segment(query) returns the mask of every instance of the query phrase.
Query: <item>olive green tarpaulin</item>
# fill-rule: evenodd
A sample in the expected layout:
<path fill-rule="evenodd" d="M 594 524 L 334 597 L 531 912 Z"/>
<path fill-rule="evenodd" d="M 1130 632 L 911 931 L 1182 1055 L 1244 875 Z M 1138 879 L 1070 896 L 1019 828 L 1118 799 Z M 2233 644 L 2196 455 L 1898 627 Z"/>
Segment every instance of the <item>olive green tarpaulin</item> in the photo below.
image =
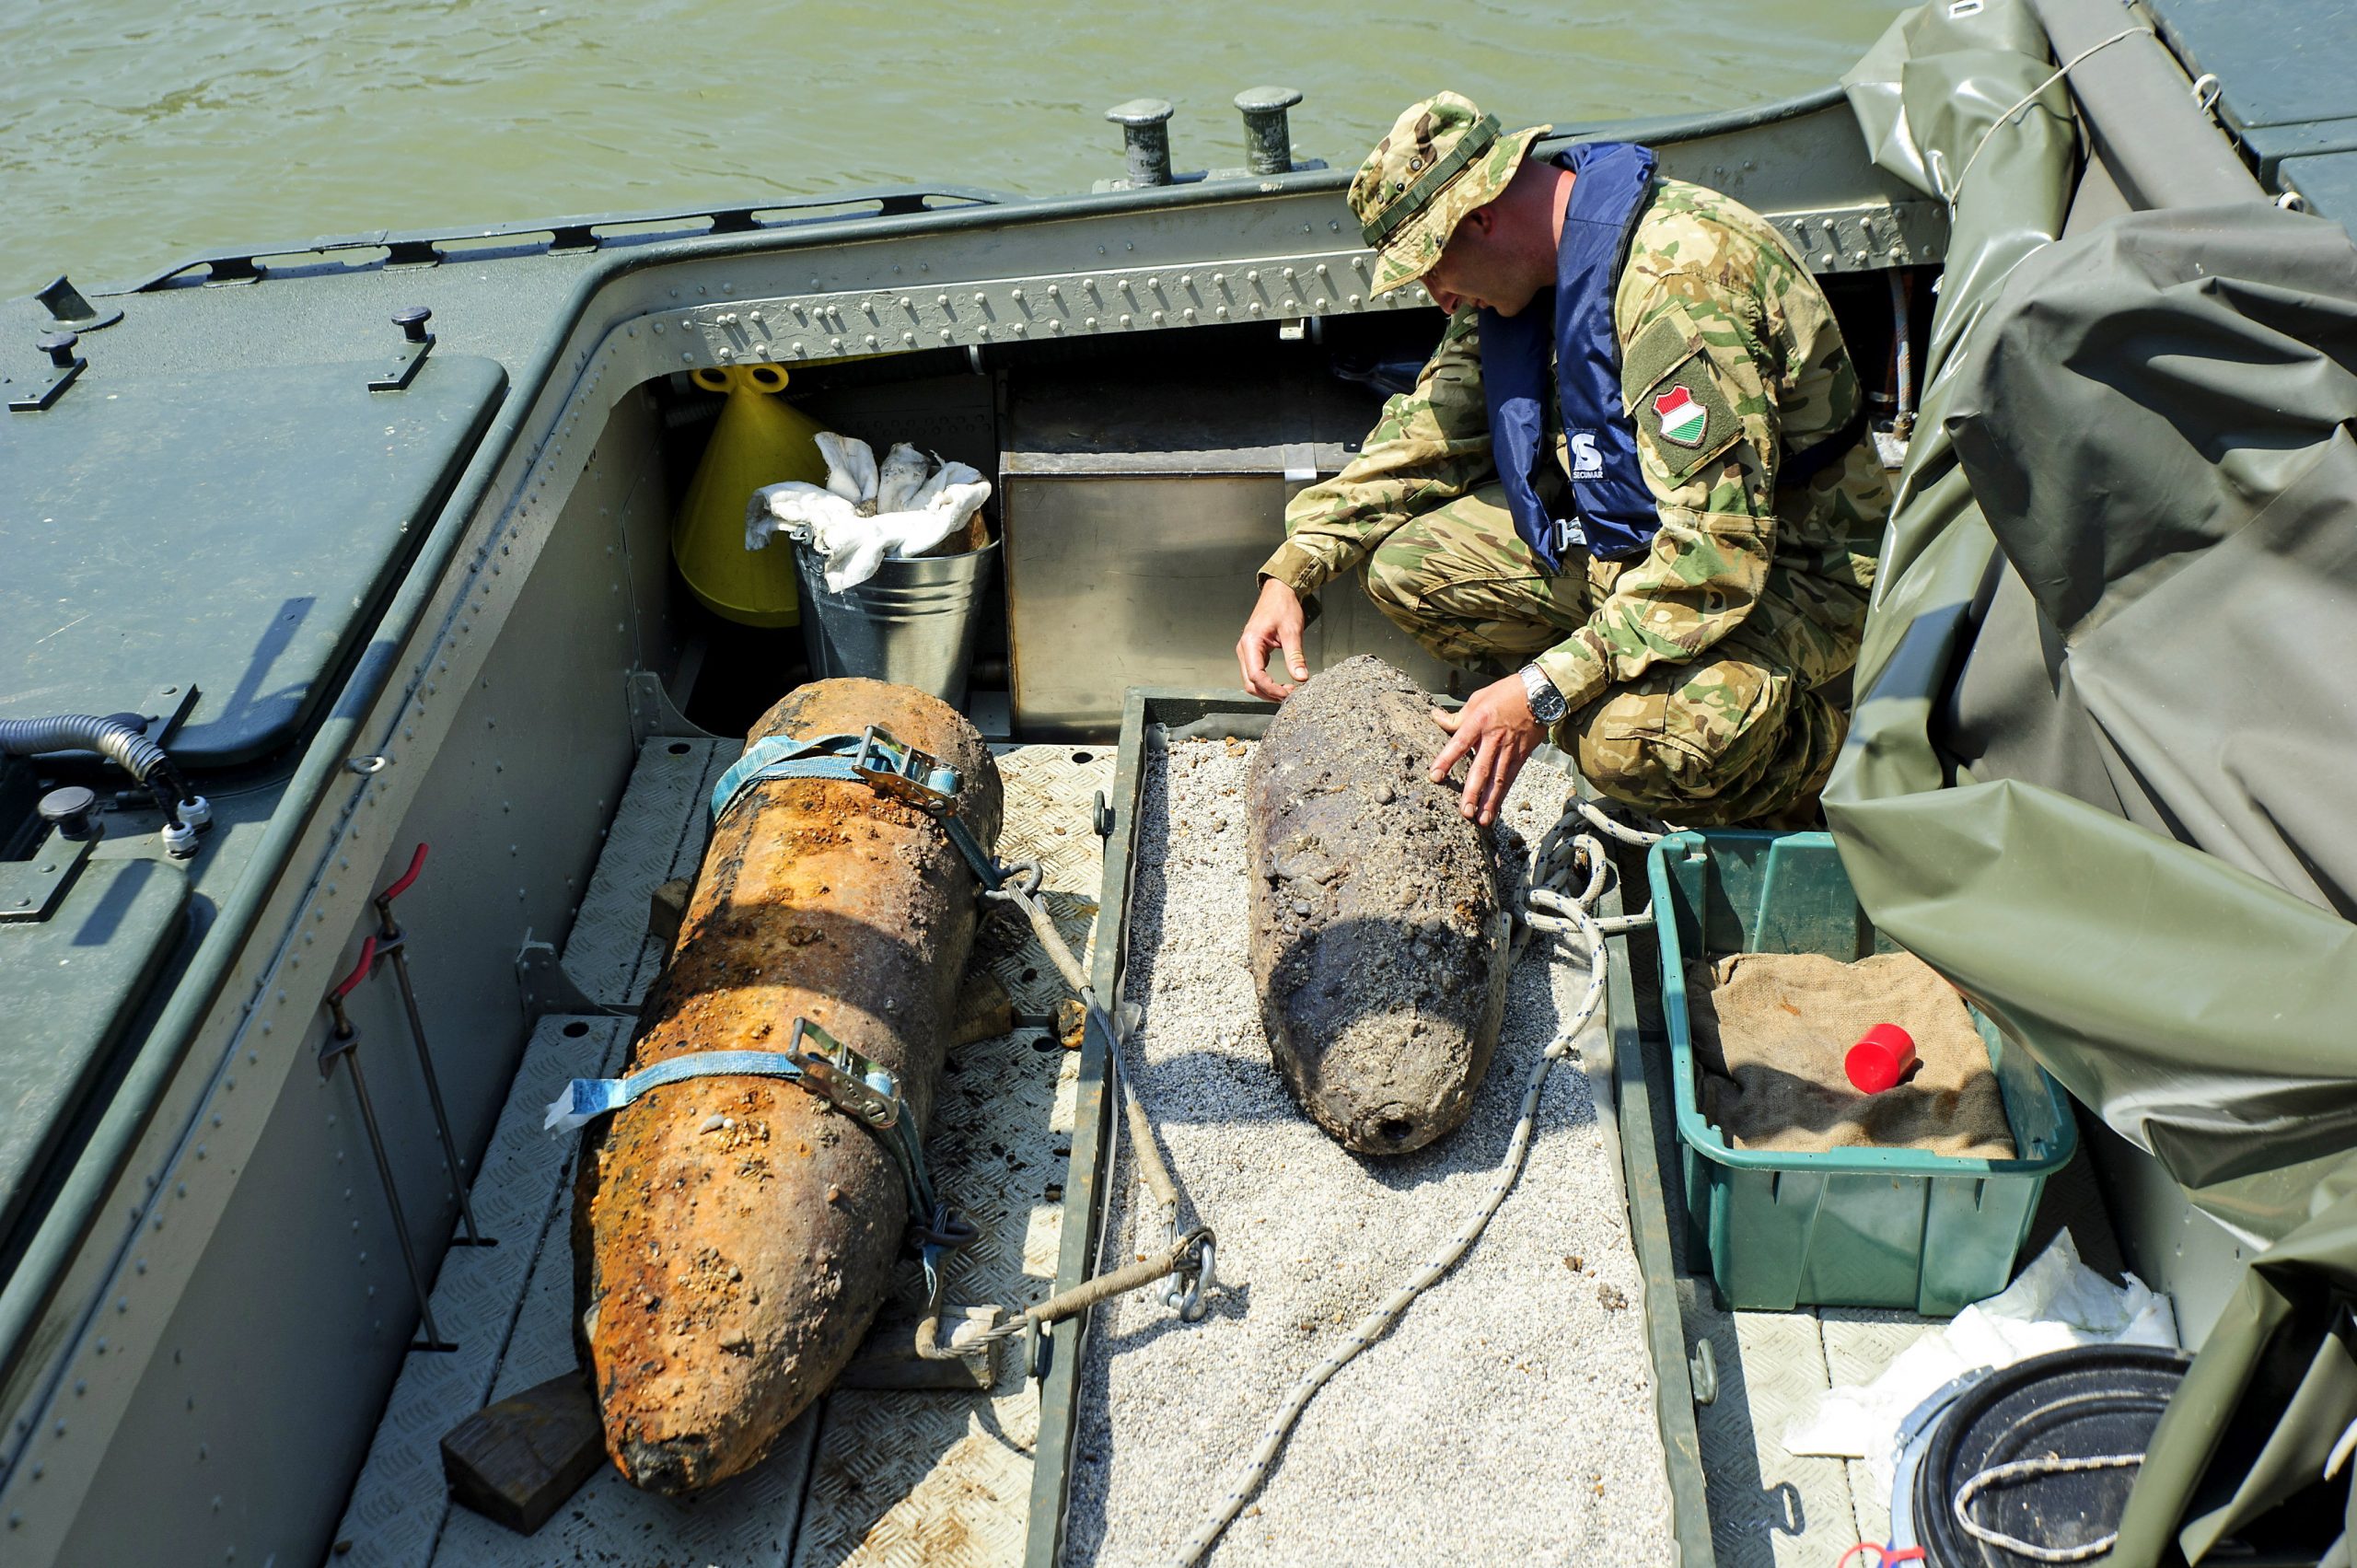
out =
<path fill-rule="evenodd" d="M 1987 127 L 2054 72 L 2037 26 L 2010 5 L 1952 21 L 1942 5 L 1903 17 L 1847 81 L 1876 161 L 1956 206 L 1919 429 L 1894 512 L 1857 681 L 1862 699 L 1826 809 L 1861 900 L 1879 925 L 1945 973 L 2115 1130 L 2154 1155 L 2197 1204 L 2262 1248 L 2154 1437 L 2112 1564 L 2213 1560 L 2228 1535 L 2266 1536 L 2287 1499 L 2340 1518 L 2357 1427 L 2357 249 L 2339 226 L 2260 203 L 2132 214 L 2058 242 L 2076 168 L 2067 99 L 2050 86 L 2017 121 Z"/>

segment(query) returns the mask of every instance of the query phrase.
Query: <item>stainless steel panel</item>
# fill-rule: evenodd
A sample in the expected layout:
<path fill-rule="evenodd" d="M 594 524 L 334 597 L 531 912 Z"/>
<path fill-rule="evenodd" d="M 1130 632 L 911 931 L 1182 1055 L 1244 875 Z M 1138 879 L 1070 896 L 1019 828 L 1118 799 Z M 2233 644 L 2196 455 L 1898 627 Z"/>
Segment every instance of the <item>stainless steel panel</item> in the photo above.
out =
<path fill-rule="evenodd" d="M 1007 472 L 1003 480 L 1015 733 L 1028 738 L 1109 736 L 1118 728 L 1124 691 L 1132 684 L 1222 690 L 1240 684 L 1233 647 L 1255 598 L 1255 570 L 1283 537 L 1283 512 L 1288 494 L 1301 486 L 1277 471 L 1248 473 L 1044 475 Z M 1314 671 L 1361 652 L 1380 654 L 1434 690 L 1447 690 L 1452 673 L 1385 619 L 1353 581 L 1330 585 L 1304 647 Z"/>

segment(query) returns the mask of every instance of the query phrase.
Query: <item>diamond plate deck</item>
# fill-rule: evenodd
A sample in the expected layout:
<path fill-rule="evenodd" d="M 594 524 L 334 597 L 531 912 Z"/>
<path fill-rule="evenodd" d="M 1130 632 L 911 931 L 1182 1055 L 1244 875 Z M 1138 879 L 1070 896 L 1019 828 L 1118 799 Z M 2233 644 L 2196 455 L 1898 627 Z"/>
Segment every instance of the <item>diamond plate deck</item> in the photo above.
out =
<path fill-rule="evenodd" d="M 644 1494 L 603 1469 L 530 1539 L 449 1504 L 437 1454 L 440 1434 L 475 1410 L 573 1367 L 570 1174 L 576 1143 L 540 1132 L 541 1112 L 567 1077 L 619 1071 L 629 1038 L 627 1020 L 549 1018 L 537 1028 L 473 1191 L 477 1212 L 502 1246 L 451 1250 L 435 1291 L 436 1317 L 462 1343 L 455 1355 L 412 1355 L 401 1378 L 339 1532 L 352 1563 L 534 1568 L 551 1562 L 781 1568 L 785 1564 L 1013 1564 L 1022 1558 L 1038 1421 L 1037 1393 L 1012 1353 L 994 1388 L 961 1394 L 841 1391 L 799 1421 L 763 1466 L 689 1500 Z M 983 1223 L 984 1239 L 949 1264 L 951 1299 L 1022 1307 L 1052 1289 L 1075 1100 L 1078 1059 L 1033 1026 L 951 1050 L 928 1154 L 940 1187 Z M 648 893 L 663 880 L 695 870 L 706 839 L 704 802 L 734 744 L 656 738 L 643 749 L 563 958 L 575 982 L 597 1000 L 629 1005 L 642 999 L 662 957 L 647 935 Z M 1059 929 L 1087 961 L 1103 847 L 1091 830 L 1091 796 L 1112 783 L 1111 752 L 1039 746 L 995 748 L 1007 796 L 1002 860 L 1038 859 Z M 976 955 L 1004 984 L 1018 1014 L 1048 1014 L 1063 993 L 1051 963 L 1017 922 L 991 921 Z M 914 1266 L 905 1264 L 900 1289 L 915 1298 Z"/>
<path fill-rule="evenodd" d="M 823 1409 L 800 1540 L 792 1561 L 799 1568 L 849 1564 L 959 1568 L 1017 1564 L 1023 1558 L 1039 1414 L 1038 1398 L 1015 1353 L 1005 1354 L 993 1389 L 957 1395 L 846 1390 L 830 1395 Z M 1034 1028 L 952 1051 L 928 1156 L 942 1188 L 985 1225 L 984 1241 L 950 1262 L 948 1296 L 954 1301 L 1025 1307 L 1051 1292 L 1061 1238 L 1062 1199 L 1075 1111 L 1077 1058 Z M 1043 894 L 1066 941 L 1088 962 L 1103 849 L 1091 829 L 1091 797 L 1112 784 L 1113 754 L 1088 748 L 1028 746 L 996 749 L 1006 796 L 1006 824 L 997 854 L 1004 862 L 1037 858 L 1043 869 Z M 1020 1013 L 1048 1013 L 1064 991 L 1043 952 L 1012 921 L 987 924 L 981 951 Z"/>
<path fill-rule="evenodd" d="M 544 1108 L 575 1075 L 602 1075 L 620 1066 L 628 1026 L 620 1019 L 549 1016 L 536 1027 L 470 1193 L 477 1216 L 496 1247 L 451 1247 L 442 1264 L 431 1295 L 436 1320 L 459 1347 L 449 1353 L 412 1353 L 407 1358 L 337 1534 L 351 1548 L 338 1561 L 365 1568 L 428 1562 L 450 1512 L 437 1445 L 442 1432 L 487 1403 L 506 1358 L 526 1283 L 548 1235 L 562 1234 L 576 1140 L 550 1138 L 540 1128 Z"/>
<path fill-rule="evenodd" d="M 1713 1543 L 1719 1568 L 1821 1568 L 1859 1539 L 1849 1481 L 1840 1458 L 1792 1456 L 1781 1446 L 1785 1422 L 1829 1386 L 1817 1318 L 1812 1313 L 1724 1312 L 1713 1304 L 1707 1282 L 1681 1281 L 1689 1351 L 1707 1340 L 1715 1356 L 1719 1388 L 1714 1400 L 1695 1410 L 1713 1527 Z"/>
<path fill-rule="evenodd" d="M 1880 1376 L 1900 1353 L 1922 1336 L 1938 1330 L 1942 1322 L 1902 1312 L 1860 1308 L 1825 1307 L 1817 1311 L 1829 1387 L 1863 1385 Z M 1861 1539 L 1882 1542 L 1889 1538 L 1889 1497 L 1886 1485 L 1875 1478 L 1866 1460 L 1844 1460 Z"/>
<path fill-rule="evenodd" d="M 564 947 L 562 965 L 586 995 L 599 1003 L 635 1007 L 662 964 L 661 945 L 648 935 L 650 894 L 666 880 L 696 873 L 711 829 L 704 805 L 720 773 L 742 749 L 737 741 L 655 737 L 643 745 Z"/>

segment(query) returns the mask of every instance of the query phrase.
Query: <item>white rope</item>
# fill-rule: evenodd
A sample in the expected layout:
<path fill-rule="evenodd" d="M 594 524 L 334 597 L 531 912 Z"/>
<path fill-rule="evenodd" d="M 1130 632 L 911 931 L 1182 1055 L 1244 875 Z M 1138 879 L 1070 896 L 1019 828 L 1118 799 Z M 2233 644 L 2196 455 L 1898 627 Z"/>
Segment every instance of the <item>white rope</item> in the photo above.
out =
<path fill-rule="evenodd" d="M 2096 52 L 2135 35 L 2155 36 L 2150 27 L 2130 26 L 2078 52 L 1991 123 L 1953 184 L 1943 191 L 1953 221 L 1963 183 L 1998 128 L 2013 121 L 2014 117 L 2031 106 L 2047 89 Z"/>
<path fill-rule="evenodd" d="M 1601 854 L 1584 857 L 1582 844 L 1595 845 L 1569 813 L 1545 835 L 1536 854 L 1525 900 L 1524 922 L 1528 931 L 1562 935 L 1578 928 L 1572 905 L 1590 911 L 1602 893 L 1608 867 Z M 1648 848 L 1674 829 L 1657 822 L 1651 829 L 1631 825 L 1606 812 L 1593 801 L 1582 797 L 1574 802 L 1576 816 L 1611 838 L 1633 847 Z M 1608 936 L 1651 926 L 1652 915 L 1648 911 L 1628 915 L 1596 918 L 1596 928 Z M 1587 885 L 1576 896 L 1565 890 L 1584 860 L 1587 867 Z"/>
<path fill-rule="evenodd" d="M 1605 888 L 1604 852 L 1596 838 L 1577 830 L 1569 815 L 1546 835 L 1534 859 L 1526 901 L 1527 928 L 1538 931 L 1577 930 L 1585 936 L 1590 964 L 1587 988 L 1567 1024 L 1545 1048 L 1527 1079 L 1516 1123 L 1493 1184 L 1472 1216 L 1392 1295 L 1361 1318 L 1329 1354 L 1297 1381 L 1243 1464 L 1233 1472 L 1224 1496 L 1173 1559 L 1176 1568 L 1192 1568 L 1212 1550 L 1260 1487 L 1301 1414 L 1319 1389 L 1368 1345 L 1384 1337 L 1419 1295 L 1443 1278 L 1471 1249 L 1518 1179 L 1526 1162 L 1542 1088 L 1555 1063 L 1563 1058 L 1601 1004 L 1607 981 L 1606 930 L 1588 907 Z M 1583 799 L 1578 804 L 1580 814 L 1626 842 L 1651 842 L 1658 834 L 1631 837 L 1640 831 L 1618 823 Z M 1576 897 L 1563 892 L 1583 865 L 1586 868 L 1586 886 Z M 1537 912 L 1543 893 L 1561 919 Z"/>
<path fill-rule="evenodd" d="M 1576 800 L 1576 807 L 1581 816 L 1608 837 L 1634 847 L 1648 848 L 1677 829 L 1666 823 L 1657 822 L 1650 829 L 1626 822 L 1606 811 L 1595 801 L 1583 797 Z"/>
<path fill-rule="evenodd" d="M 2046 1563 L 2073 1563 L 2107 1554 L 2119 1539 L 2117 1529 L 2096 1540 L 2073 1548 L 2052 1548 L 2024 1541 L 1976 1522 L 1969 1515 L 1969 1504 L 1984 1488 L 2022 1479 L 2139 1466 L 2145 1460 L 2142 1454 L 2062 1458 L 2053 1456 L 2009 1462 L 1983 1469 L 1968 1480 L 1956 1494 L 1952 1507 L 1956 1523 L 1971 1537 L 2000 1551 Z"/>

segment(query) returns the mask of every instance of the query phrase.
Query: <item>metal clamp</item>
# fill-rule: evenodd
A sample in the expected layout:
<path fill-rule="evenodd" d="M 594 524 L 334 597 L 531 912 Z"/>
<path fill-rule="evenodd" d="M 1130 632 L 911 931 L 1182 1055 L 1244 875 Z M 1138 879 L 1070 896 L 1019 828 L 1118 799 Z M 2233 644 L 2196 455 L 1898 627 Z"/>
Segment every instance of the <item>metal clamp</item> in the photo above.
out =
<path fill-rule="evenodd" d="M 482 1235 L 472 1209 L 465 1164 L 458 1150 L 428 1043 L 421 1011 L 408 961 L 406 931 L 395 921 L 391 903 L 418 878 L 427 855 L 427 844 L 419 842 L 406 872 L 373 899 L 379 920 L 377 957 L 389 960 L 407 1018 L 437 1133 L 450 1176 L 465 1233 L 454 1245 L 493 1245 L 492 1239 Z"/>
<path fill-rule="evenodd" d="M 1190 1255 L 1176 1267 L 1163 1292 L 1164 1304 L 1174 1308 L 1182 1322 L 1198 1322 L 1208 1314 L 1208 1293 L 1216 1288 L 1215 1265 L 1215 1235 L 1210 1228 L 1200 1226 L 1184 1236 L 1183 1242 L 1190 1249 Z"/>
<path fill-rule="evenodd" d="M 954 771 L 946 770 L 932 754 L 899 742 L 878 726 L 865 727 L 851 762 L 852 770 L 878 792 L 903 800 L 932 815 L 944 815 L 955 807 L 955 784 L 946 790 L 938 786 L 935 779 L 945 772 L 954 780 Z"/>
<path fill-rule="evenodd" d="M 397 1183 L 366 1080 L 358 1051 L 360 1038 L 346 1011 L 345 999 L 367 977 L 377 959 L 378 944 L 374 936 L 363 940 L 359 960 L 353 971 L 329 992 L 325 1000 L 334 1026 L 319 1051 L 319 1063 L 322 1077 L 330 1076 L 339 1057 L 348 1064 L 356 1100 L 393 1222 L 396 1237 L 418 1302 L 424 1339 L 409 1347 L 420 1351 L 448 1352 L 459 1347 L 442 1337 L 433 1317 L 429 1290 L 400 1198 Z"/>
<path fill-rule="evenodd" d="M 890 1130 L 900 1121 L 904 1104 L 896 1077 L 888 1068 L 854 1051 L 804 1017 L 795 1016 L 786 1055 L 802 1071 L 801 1086 L 877 1131 Z"/>

